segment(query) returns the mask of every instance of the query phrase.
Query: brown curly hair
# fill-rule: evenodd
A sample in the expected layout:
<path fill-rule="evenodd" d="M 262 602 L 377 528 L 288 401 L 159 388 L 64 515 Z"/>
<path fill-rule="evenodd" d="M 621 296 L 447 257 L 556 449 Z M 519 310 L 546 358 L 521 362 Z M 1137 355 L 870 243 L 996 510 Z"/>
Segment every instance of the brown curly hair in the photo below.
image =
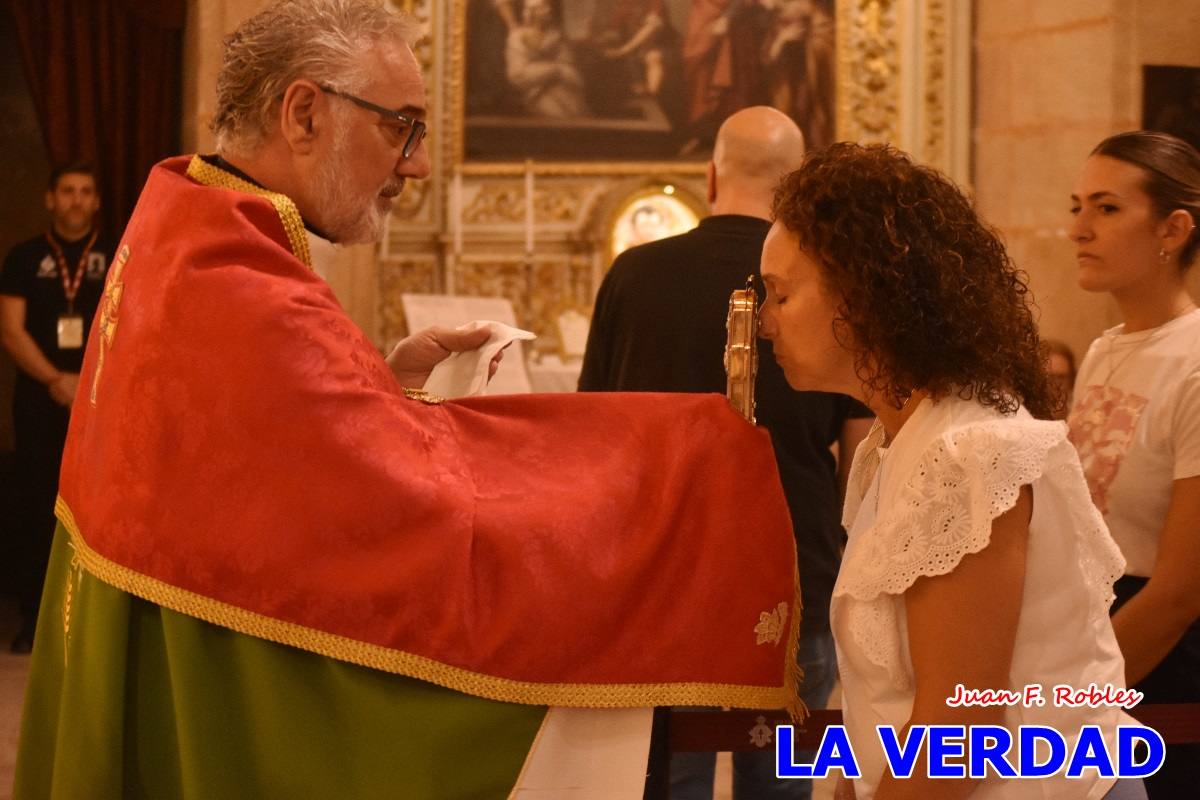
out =
<path fill-rule="evenodd" d="M 1015 268 L 996 232 L 981 222 L 966 198 L 949 179 L 933 169 L 916 164 L 891 146 L 841 143 L 807 154 L 802 167 L 784 178 L 774 197 L 773 216 L 799 239 L 806 253 L 822 265 L 825 284 L 841 299 L 833 329 L 839 342 L 853 351 L 856 371 L 868 395 L 880 395 L 898 408 L 915 388 L 925 390 L 936 398 L 953 393 L 1011 414 L 1021 403 L 1037 418 L 1051 418 L 1056 403 L 1031 309 L 1026 276 Z"/>

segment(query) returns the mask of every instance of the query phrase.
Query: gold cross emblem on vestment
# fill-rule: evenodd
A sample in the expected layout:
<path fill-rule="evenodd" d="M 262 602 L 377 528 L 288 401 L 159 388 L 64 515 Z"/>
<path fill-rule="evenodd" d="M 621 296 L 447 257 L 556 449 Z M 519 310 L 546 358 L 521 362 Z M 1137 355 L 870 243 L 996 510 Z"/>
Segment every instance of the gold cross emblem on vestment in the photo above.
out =
<path fill-rule="evenodd" d="M 116 317 L 123 292 L 122 271 L 129 258 L 130 252 L 128 245 L 123 246 L 113 267 L 105 287 L 100 313 L 99 334 L 100 338 L 98 360 L 90 394 L 90 402 L 94 407 L 97 402 L 97 393 L 107 351 L 112 346 L 118 321 Z"/>

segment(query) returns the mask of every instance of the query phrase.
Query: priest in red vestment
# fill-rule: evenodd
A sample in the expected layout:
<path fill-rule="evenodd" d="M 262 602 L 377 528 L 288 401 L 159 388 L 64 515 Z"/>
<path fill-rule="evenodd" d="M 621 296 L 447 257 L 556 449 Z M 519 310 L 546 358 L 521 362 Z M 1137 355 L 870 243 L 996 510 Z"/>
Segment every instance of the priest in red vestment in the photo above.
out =
<path fill-rule="evenodd" d="M 35 649 L 16 777 L 16 797 L 515 797 L 544 776 L 529 760 L 547 734 L 547 707 L 610 709 L 676 705 L 779 707 L 795 702 L 794 650 L 799 619 L 792 534 L 767 434 L 748 425 L 719 396 L 583 395 L 488 397 L 449 401 L 415 391 L 447 352 L 480 344 L 462 333 L 433 329 L 408 338 L 385 362 L 310 266 L 312 236 L 345 242 L 377 240 L 392 200 L 408 179 L 427 177 L 426 98 L 407 22 L 371 0 L 283 0 L 245 23 L 228 41 L 215 121 L 219 155 L 170 158 L 153 169 L 117 252 L 81 372 L 60 482 L 57 535 Z"/>

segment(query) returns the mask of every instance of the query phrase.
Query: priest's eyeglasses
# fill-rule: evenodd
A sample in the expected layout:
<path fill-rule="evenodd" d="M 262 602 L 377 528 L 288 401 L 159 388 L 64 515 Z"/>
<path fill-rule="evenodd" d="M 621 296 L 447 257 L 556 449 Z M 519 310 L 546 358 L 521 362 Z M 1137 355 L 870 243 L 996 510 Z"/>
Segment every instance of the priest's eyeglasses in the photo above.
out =
<path fill-rule="evenodd" d="M 376 113 L 388 121 L 397 123 L 408 130 L 408 135 L 402 149 L 402 156 L 406 159 L 412 156 L 427 133 L 427 126 L 425 122 L 414 117 L 383 107 L 351 94 L 334 89 L 324 85 L 317 85 L 323 92 L 349 101 L 363 108 Z"/>

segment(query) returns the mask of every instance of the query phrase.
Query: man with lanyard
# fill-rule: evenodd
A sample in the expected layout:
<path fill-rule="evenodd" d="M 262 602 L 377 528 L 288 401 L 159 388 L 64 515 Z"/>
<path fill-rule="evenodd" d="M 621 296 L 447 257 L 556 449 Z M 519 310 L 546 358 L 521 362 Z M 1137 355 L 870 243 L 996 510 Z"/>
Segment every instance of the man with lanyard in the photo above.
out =
<path fill-rule="evenodd" d="M 23 481 L 15 550 L 19 555 L 18 587 L 22 625 L 11 645 L 12 652 L 30 652 L 44 575 L 55 525 L 54 508 L 59 469 L 71 406 L 76 392 L 87 334 L 101 297 L 111 250 L 94 225 L 99 203 L 95 173 L 90 165 L 75 164 L 52 171 L 45 200 L 52 221 L 49 231 L 13 247 L 4 262 L 0 282 L 0 343 L 19 368 L 14 393 L 13 412 L 18 480 Z"/>

